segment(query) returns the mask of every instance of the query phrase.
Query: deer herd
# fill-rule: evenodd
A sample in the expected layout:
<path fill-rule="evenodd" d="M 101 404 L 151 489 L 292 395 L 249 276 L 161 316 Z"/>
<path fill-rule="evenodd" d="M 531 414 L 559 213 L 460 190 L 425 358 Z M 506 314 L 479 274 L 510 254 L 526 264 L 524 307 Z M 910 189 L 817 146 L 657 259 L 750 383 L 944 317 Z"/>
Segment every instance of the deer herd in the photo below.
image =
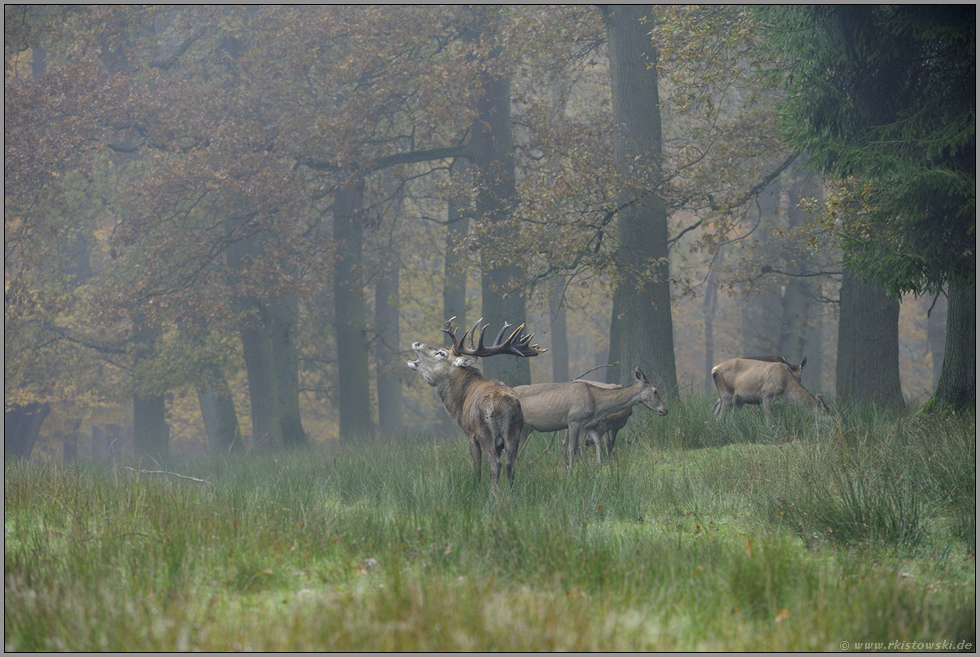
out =
<path fill-rule="evenodd" d="M 524 323 L 506 335 L 511 325 L 506 322 L 490 346 L 483 345 L 487 324 L 476 334 L 481 318 L 458 340 L 452 318 L 441 330 L 449 336 L 453 347 L 445 348 L 416 342 L 411 346 L 417 358 L 406 363 L 429 385 L 435 388 L 448 413 L 468 438 L 475 479 L 479 482 L 483 458 L 488 463 L 492 488 L 496 489 L 503 455 L 506 474 L 512 487 L 519 448 L 533 431 L 544 432 L 565 431 L 562 450 L 569 473 L 577 455 L 583 458 L 586 444 L 595 444 L 597 463 L 601 465 L 602 450 L 611 455 L 618 431 L 626 425 L 634 406 L 641 404 L 663 416 L 669 412 L 655 387 L 638 367 L 632 371 L 633 382 L 626 386 L 583 380 L 560 383 L 543 383 L 511 387 L 500 381 L 486 378 L 473 366 L 478 359 L 504 354 L 522 357 L 534 357 L 548 350 L 529 343 L 534 335 L 524 335 Z M 785 397 L 816 412 L 829 409 L 822 396 L 809 393 L 800 382 L 806 358 L 798 365 L 793 365 L 780 356 L 729 359 L 715 366 L 711 373 L 719 396 L 712 413 L 720 420 L 728 407 L 735 411 L 745 404 L 761 404 L 768 418 L 774 398 Z"/>

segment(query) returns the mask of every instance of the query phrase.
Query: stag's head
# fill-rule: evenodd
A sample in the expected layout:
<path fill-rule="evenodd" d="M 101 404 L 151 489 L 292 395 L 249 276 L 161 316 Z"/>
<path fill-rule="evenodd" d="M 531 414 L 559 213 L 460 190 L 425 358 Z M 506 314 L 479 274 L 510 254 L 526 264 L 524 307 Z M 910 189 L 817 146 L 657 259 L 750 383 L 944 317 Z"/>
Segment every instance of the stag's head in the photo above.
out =
<path fill-rule="evenodd" d="M 548 350 L 529 344 L 534 335 L 523 335 L 523 324 L 518 327 L 504 340 L 504 335 L 511 325 L 506 322 L 491 346 L 484 346 L 484 335 L 488 324 L 483 326 L 479 334 L 478 344 L 474 345 L 474 336 L 481 320 L 477 321 L 469 331 L 464 332 L 462 339 L 456 338 L 456 328 L 452 326 L 453 318 L 448 321 L 442 331 L 448 335 L 453 343 L 451 348 L 433 346 L 418 342 L 413 343 L 412 348 L 416 355 L 416 359 L 407 362 L 408 366 L 416 371 L 432 387 L 452 374 L 454 370 L 471 366 L 481 357 L 488 357 L 500 354 L 508 354 L 523 357 L 533 357 Z M 469 346 L 465 345 L 469 337 Z"/>
<path fill-rule="evenodd" d="M 636 367 L 633 373 L 634 382 L 639 382 L 642 386 L 642 390 L 641 403 L 651 410 L 656 411 L 659 415 L 664 416 L 668 415 L 668 410 L 661 398 L 657 389 L 647 378 L 640 368 Z"/>

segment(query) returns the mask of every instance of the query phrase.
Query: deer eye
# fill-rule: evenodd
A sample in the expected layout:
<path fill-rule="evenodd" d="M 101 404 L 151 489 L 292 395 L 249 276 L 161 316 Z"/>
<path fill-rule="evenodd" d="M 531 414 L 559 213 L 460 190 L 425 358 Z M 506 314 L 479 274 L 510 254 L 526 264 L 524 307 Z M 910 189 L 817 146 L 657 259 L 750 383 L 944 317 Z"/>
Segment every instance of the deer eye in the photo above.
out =
<path fill-rule="evenodd" d="M 446 356 L 446 352 L 441 350 L 438 350 L 435 355 L 440 358 L 445 358 Z"/>

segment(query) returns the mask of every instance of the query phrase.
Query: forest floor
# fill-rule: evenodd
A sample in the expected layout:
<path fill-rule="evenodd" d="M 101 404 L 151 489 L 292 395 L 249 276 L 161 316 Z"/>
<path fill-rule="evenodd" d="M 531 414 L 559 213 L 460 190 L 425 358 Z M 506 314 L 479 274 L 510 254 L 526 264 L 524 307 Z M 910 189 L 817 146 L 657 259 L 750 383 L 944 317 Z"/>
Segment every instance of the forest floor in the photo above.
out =
<path fill-rule="evenodd" d="M 822 420 L 781 406 L 770 423 L 751 407 L 720 423 L 710 416 L 711 399 L 672 403 L 667 418 L 640 410 L 619 437 L 614 455 L 597 468 L 592 454 L 569 475 L 561 465 L 558 435 L 532 435 L 518 462 L 515 486 L 491 492 L 485 464 L 481 483 L 474 483 L 466 443 L 460 436 L 379 438 L 292 453 L 158 464 L 134 463 L 57 465 L 9 460 L 5 463 L 5 651 L 612 651 L 707 650 L 711 651 L 976 650 L 976 418 L 925 419 L 908 414 L 839 409 Z"/>

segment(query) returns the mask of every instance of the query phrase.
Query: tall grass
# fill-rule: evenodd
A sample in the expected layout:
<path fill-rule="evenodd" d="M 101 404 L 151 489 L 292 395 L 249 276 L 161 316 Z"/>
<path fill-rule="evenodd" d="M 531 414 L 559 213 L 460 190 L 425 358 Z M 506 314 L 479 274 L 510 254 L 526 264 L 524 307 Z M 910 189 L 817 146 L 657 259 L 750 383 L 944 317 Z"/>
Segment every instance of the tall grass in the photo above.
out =
<path fill-rule="evenodd" d="M 514 489 L 491 493 L 486 475 L 475 485 L 462 438 L 380 439 L 293 454 L 170 464 L 167 474 L 149 474 L 135 465 L 61 467 L 15 462 L 5 463 L 5 647 L 9 650 L 815 650 L 840 649 L 840 642 L 937 638 L 975 643 L 975 422 L 843 411 L 820 421 L 780 407 L 770 423 L 751 407 L 720 423 L 710 416 L 711 399 L 673 403 L 668 417 L 639 412 L 617 442 L 616 454 L 600 469 L 591 458 L 565 474 L 556 438 L 535 434 L 521 453 Z"/>

